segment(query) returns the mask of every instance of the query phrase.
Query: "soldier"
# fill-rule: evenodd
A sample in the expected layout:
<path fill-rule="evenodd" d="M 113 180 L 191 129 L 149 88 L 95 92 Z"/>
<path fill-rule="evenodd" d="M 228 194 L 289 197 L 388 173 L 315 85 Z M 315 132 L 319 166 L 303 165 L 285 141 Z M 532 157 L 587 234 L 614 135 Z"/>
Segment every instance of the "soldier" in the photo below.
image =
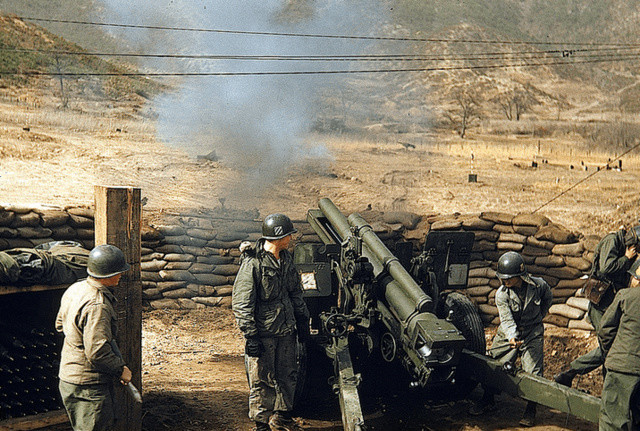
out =
<path fill-rule="evenodd" d="M 640 350 L 640 289 L 636 288 L 640 285 L 640 261 L 636 261 L 628 272 L 631 277 L 629 289 L 624 289 L 617 293 L 612 303 L 602 317 L 598 338 L 606 359 L 604 364 L 607 371 L 604 381 L 601 397 L 601 405 L 599 421 L 599 431 L 630 430 L 635 429 L 631 411 L 632 399 L 640 381 L 640 358 L 638 354 Z"/>
<path fill-rule="evenodd" d="M 513 362 L 518 354 L 521 354 L 522 368 L 526 372 L 542 376 L 544 355 L 543 346 L 544 327 L 542 321 L 552 304 L 552 295 L 549 285 L 542 278 L 530 276 L 526 270 L 524 260 L 519 253 L 511 251 L 503 254 L 499 259 L 496 275 L 502 281 L 502 285 L 498 290 L 495 297 L 501 323 L 493 340 L 490 355 L 505 362 Z M 493 390 L 486 388 L 482 400 L 470 410 L 469 414 L 480 414 L 489 409 L 494 408 Z M 537 404 L 529 401 L 519 425 L 529 427 L 534 425 Z"/>
<path fill-rule="evenodd" d="M 597 333 L 600 329 L 602 317 L 608 307 L 612 302 L 615 295 L 619 290 L 627 287 L 629 282 L 628 270 L 636 258 L 637 252 L 638 238 L 640 234 L 640 226 L 636 226 L 628 231 L 622 230 L 607 235 L 600 241 L 595 250 L 593 263 L 591 271 L 591 275 L 598 279 L 606 280 L 612 283 L 611 287 L 604 294 L 598 304 L 589 302 L 588 316 Z M 569 368 L 554 376 L 554 380 L 560 384 L 570 387 L 576 375 L 582 375 L 590 372 L 604 364 L 604 356 L 600 344 L 596 348 L 572 361 Z"/>
<path fill-rule="evenodd" d="M 91 431 L 111 430 L 117 417 L 113 397 L 113 383 L 116 378 L 125 386 L 132 378 L 132 373 L 120 356 L 115 353 L 111 343 L 115 342 L 117 327 L 117 317 L 114 307 L 116 300 L 112 291 L 118 284 L 122 274 L 130 269 L 121 250 L 111 245 L 101 245 L 94 248 L 89 254 L 87 264 L 88 278 L 71 285 L 63 295 L 56 321 L 56 331 L 64 333 L 65 338 L 61 355 L 59 375 L 60 380 L 59 389 L 72 426 L 74 430 Z"/>
<path fill-rule="evenodd" d="M 246 340 L 245 351 L 245 362 L 250 389 L 249 400 L 249 417 L 255 421 L 257 431 L 277 430 L 299 430 L 291 415 L 297 378 L 296 331 L 300 341 L 304 341 L 309 335 L 309 314 L 304 301 L 300 276 L 293 264 L 292 254 L 287 250 L 296 230 L 288 216 L 281 214 L 272 214 L 265 218 L 262 227 L 262 236 L 253 248 L 244 249 L 242 263 L 234 284 L 232 300 L 232 306 L 238 325 Z"/>

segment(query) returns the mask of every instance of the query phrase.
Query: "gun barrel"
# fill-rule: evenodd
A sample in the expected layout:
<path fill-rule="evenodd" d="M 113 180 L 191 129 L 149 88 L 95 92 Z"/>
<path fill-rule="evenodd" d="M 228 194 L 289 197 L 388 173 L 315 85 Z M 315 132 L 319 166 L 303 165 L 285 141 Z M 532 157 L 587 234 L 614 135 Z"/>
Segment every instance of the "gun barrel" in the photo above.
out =
<path fill-rule="evenodd" d="M 326 217 L 344 241 L 351 233 L 351 226 L 357 228 L 364 243 L 362 253 L 372 264 L 374 268 L 374 273 L 376 277 L 386 269 L 393 280 L 385 284 L 384 291 L 384 297 L 393 310 L 404 321 L 416 312 L 431 311 L 433 301 L 419 286 L 395 257 L 378 237 L 373 230 L 359 214 L 353 214 L 347 219 L 330 199 L 324 198 L 319 201 L 319 208 Z"/>

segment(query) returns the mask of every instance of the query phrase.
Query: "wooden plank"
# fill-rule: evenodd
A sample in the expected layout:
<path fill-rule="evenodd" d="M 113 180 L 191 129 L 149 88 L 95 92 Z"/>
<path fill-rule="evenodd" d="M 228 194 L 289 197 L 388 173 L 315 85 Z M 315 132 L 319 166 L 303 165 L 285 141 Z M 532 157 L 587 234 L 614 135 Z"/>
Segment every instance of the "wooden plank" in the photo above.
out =
<path fill-rule="evenodd" d="M 95 186 L 95 245 L 108 243 L 120 247 L 132 269 L 124 274 L 114 292 L 117 299 L 116 310 L 118 317 L 118 343 L 128 367 L 133 371 L 133 384 L 141 390 L 141 367 L 142 301 L 141 297 L 142 291 L 140 276 L 140 256 L 141 192 L 139 188 L 127 187 L 115 187 Z M 119 421 L 118 431 L 141 431 L 141 406 L 133 402 L 124 390 L 116 390 L 119 405 L 125 406 L 120 413 L 123 420 Z"/>
<path fill-rule="evenodd" d="M 54 425 L 65 423 L 69 421 L 66 411 L 64 410 L 60 410 L 52 411 L 36 415 L 10 419 L 0 421 L 0 431 L 6 431 L 23 430 L 25 431 L 38 429 Z"/>
<path fill-rule="evenodd" d="M 69 284 L 64 284 L 60 285 L 45 285 L 17 286 L 0 286 L 0 295 L 4 295 L 18 293 L 31 292 L 35 292 L 53 290 L 58 290 L 65 289 L 71 285 Z"/>

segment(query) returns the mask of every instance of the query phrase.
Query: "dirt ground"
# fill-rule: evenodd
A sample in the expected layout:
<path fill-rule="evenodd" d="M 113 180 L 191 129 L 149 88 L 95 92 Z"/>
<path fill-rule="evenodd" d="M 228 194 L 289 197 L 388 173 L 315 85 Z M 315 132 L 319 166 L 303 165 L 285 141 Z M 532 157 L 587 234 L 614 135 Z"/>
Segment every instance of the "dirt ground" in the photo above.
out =
<path fill-rule="evenodd" d="M 249 431 L 253 426 L 247 417 L 248 389 L 244 372 L 242 336 L 236 328 L 230 311 L 225 309 L 214 309 L 203 311 L 154 311 L 145 313 L 143 324 L 143 385 L 144 389 L 143 428 L 147 430 L 180 429 L 184 431 L 219 430 Z M 467 414 L 471 400 L 430 401 L 423 395 L 387 382 L 377 387 L 363 386 L 361 394 L 366 421 L 372 430 L 516 430 L 525 403 L 503 394 L 498 397 L 499 405 L 497 412 L 486 416 L 476 417 Z M 593 347 L 595 340 L 589 333 L 551 327 L 547 329 L 545 346 L 546 366 L 545 376 L 551 378 L 564 364 Z M 329 390 L 329 385 L 317 388 L 311 405 L 299 410 L 299 422 L 305 430 L 337 431 L 342 429 L 337 398 Z M 596 425 L 541 406 L 539 414 L 539 425 L 533 430 L 594 430 Z M 602 374 L 598 371 L 577 380 L 577 387 L 596 395 L 601 392 Z M 469 398 L 477 399 L 482 393 L 476 389 Z M 487 337 L 494 332 L 487 329 Z M 385 381 L 374 376 L 375 381 Z"/>

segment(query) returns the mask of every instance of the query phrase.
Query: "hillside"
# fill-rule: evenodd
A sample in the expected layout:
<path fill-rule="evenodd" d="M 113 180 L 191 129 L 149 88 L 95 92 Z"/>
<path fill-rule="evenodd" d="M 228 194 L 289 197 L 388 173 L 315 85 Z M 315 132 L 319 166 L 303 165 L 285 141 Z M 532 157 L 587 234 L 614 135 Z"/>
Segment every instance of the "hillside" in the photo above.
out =
<path fill-rule="evenodd" d="M 0 16 L 0 82 L 5 88 L 9 87 L 22 88 L 27 87 L 55 95 L 60 98 L 61 105 L 67 105 L 70 99 L 87 101 L 122 100 L 140 100 L 148 95 L 157 93 L 161 87 L 151 81 L 135 77 L 117 76 L 85 76 L 75 77 L 56 76 L 56 73 L 112 73 L 116 74 L 135 71 L 122 65 L 116 65 L 91 55 L 86 55 L 85 49 L 58 36 L 37 25 L 24 21 L 12 15 Z M 43 76 L 29 76 L 20 73 L 41 73 Z"/>

